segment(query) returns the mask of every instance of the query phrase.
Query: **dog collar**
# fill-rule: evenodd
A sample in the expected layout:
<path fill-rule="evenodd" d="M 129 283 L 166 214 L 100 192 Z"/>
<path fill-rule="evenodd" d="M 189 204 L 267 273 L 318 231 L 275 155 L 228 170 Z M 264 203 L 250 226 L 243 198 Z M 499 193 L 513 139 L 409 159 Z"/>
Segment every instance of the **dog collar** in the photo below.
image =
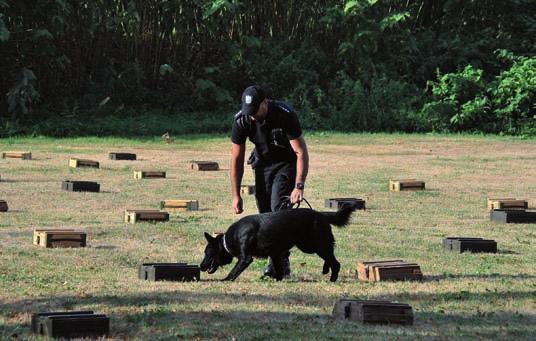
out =
<path fill-rule="evenodd" d="M 232 254 L 229 249 L 226 242 L 225 234 L 223 234 L 223 244 L 224 248 L 228 254 L 229 253 L 231 256 Z"/>

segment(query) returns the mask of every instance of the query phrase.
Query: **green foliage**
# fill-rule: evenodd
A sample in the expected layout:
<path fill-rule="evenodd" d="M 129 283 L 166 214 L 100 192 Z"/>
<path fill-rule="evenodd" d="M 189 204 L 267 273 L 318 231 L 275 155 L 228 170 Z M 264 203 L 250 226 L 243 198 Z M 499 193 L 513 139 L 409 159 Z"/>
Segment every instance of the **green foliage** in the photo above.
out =
<path fill-rule="evenodd" d="M 267 84 L 273 89 L 273 96 L 289 101 L 301 115 L 304 126 L 313 129 L 389 131 L 488 131 L 518 134 L 531 131 L 534 124 L 534 68 L 536 16 L 533 0 L 477 1 L 428 0 L 406 1 L 389 0 L 311 1 L 305 3 L 284 1 L 224 0 L 103 1 L 43 0 L 27 7 L 26 2 L 0 0 L 0 117 L 22 127 L 39 120 L 54 122 L 67 111 L 74 121 L 83 122 L 97 110 L 116 116 L 142 108 L 168 112 L 237 112 L 241 90 L 253 83 Z"/>
<path fill-rule="evenodd" d="M 507 123 L 506 127 L 513 132 L 518 128 L 526 126 L 536 127 L 536 57 L 516 57 L 506 51 L 503 50 L 499 52 L 499 56 L 509 61 L 512 65 L 509 69 L 502 71 L 496 80 L 495 87 L 491 89 L 491 93 L 493 100 L 494 112 L 497 117 Z"/>
<path fill-rule="evenodd" d="M 530 132 L 535 123 L 536 105 L 536 57 L 517 57 L 504 49 L 498 52 L 499 58 L 512 66 L 489 80 L 483 79 L 484 71 L 469 65 L 459 72 L 438 75 L 438 82 L 429 82 L 432 94 L 432 100 L 426 103 L 421 110 L 422 117 L 429 122 L 431 128 L 436 131 L 461 130 L 477 130 L 491 132 L 511 133 Z"/>
<path fill-rule="evenodd" d="M 39 100 L 39 94 L 34 85 L 36 78 L 33 72 L 29 69 L 23 68 L 20 72 L 19 80 L 12 89 L 7 93 L 8 109 L 11 112 L 19 112 L 23 114 L 28 114 L 32 108 L 32 104 Z"/>

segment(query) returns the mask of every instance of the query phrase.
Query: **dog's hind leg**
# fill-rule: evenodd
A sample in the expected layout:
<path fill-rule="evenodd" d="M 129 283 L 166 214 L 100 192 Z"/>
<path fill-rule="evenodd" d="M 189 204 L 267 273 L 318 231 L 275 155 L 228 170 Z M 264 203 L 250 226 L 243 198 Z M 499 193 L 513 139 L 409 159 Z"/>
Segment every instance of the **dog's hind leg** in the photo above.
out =
<path fill-rule="evenodd" d="M 329 268 L 330 270 L 329 264 L 326 262 L 324 262 L 322 273 L 323 274 L 328 274 L 329 272 Z"/>
<path fill-rule="evenodd" d="M 329 250 L 325 250 L 317 252 L 317 253 L 324 261 L 325 262 L 323 268 L 323 274 L 327 274 L 327 268 L 331 268 L 331 272 L 330 281 L 334 282 L 337 280 L 339 271 L 340 271 L 340 264 L 335 257 L 333 253 L 333 249 Z"/>
<path fill-rule="evenodd" d="M 284 273 L 282 260 L 282 256 L 280 255 L 276 255 L 278 256 L 271 256 L 272 261 L 275 272 L 275 277 L 277 281 L 281 281 L 283 279 Z"/>
<path fill-rule="evenodd" d="M 234 281 L 251 263 L 253 261 L 253 257 L 248 255 L 244 255 L 240 256 L 238 261 L 234 267 L 227 276 L 222 280 L 225 281 Z"/>

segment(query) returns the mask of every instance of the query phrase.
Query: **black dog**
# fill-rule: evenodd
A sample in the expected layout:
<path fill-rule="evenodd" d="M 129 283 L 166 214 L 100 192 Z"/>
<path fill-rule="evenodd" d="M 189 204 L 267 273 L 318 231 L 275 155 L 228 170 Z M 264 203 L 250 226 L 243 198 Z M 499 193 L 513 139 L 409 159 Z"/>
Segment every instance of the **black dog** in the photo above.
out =
<path fill-rule="evenodd" d="M 285 254 L 294 246 L 306 253 L 317 253 L 324 261 L 322 274 L 327 274 L 331 268 L 331 275 L 330 280 L 333 282 L 337 280 L 340 266 L 333 253 L 335 243 L 330 224 L 342 227 L 348 223 L 351 213 L 355 210 L 355 206 L 346 206 L 335 212 L 319 212 L 309 209 L 293 209 L 247 216 L 232 224 L 224 234 L 213 237 L 205 232 L 208 243 L 205 249 L 205 256 L 200 266 L 201 270 L 212 274 L 221 266 L 231 263 L 235 256 L 239 261 L 224 280 L 234 280 L 248 267 L 255 257 L 272 257 L 277 280 L 281 280 L 283 276 L 283 270 L 281 256 Z"/>

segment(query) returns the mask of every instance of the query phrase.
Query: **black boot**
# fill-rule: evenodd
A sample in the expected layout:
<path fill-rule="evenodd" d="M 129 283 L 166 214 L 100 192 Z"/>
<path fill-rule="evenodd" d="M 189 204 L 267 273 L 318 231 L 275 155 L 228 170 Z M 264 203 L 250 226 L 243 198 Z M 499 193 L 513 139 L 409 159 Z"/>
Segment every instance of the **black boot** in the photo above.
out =
<path fill-rule="evenodd" d="M 283 278 L 289 278 L 291 273 L 290 266 L 289 258 L 288 255 L 282 258 L 283 276 Z M 264 272 L 264 276 L 270 277 L 272 278 L 276 278 L 276 272 L 272 262 L 272 258 L 269 258 L 269 262 L 267 266 L 265 267 Z"/>
<path fill-rule="evenodd" d="M 282 258 L 283 274 L 283 278 L 289 278 L 291 273 L 289 257 L 287 256 Z"/>
<path fill-rule="evenodd" d="M 271 277 L 271 278 L 275 278 L 275 269 L 272 262 L 272 258 L 270 257 L 267 265 L 264 270 L 264 276 Z"/>

